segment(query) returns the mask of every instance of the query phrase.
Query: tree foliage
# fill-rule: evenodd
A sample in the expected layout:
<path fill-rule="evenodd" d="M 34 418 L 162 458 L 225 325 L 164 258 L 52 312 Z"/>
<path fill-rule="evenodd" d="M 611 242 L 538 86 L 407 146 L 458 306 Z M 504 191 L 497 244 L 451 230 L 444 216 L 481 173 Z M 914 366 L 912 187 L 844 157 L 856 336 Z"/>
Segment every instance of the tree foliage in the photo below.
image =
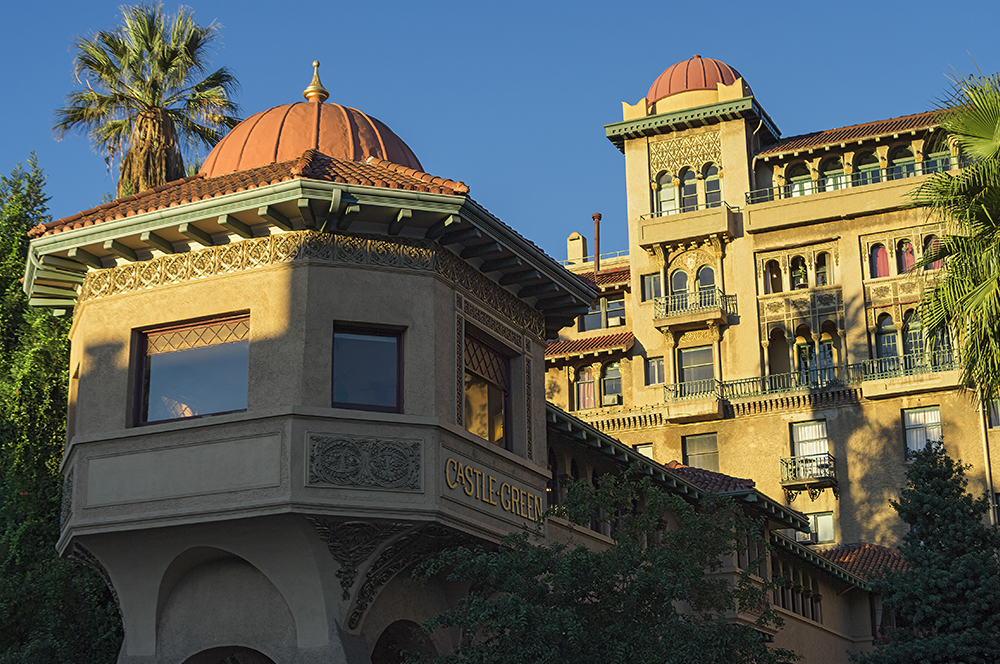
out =
<path fill-rule="evenodd" d="M 795 659 L 789 651 L 768 648 L 757 630 L 781 625 L 767 598 L 767 586 L 745 573 L 723 573 L 723 561 L 753 538 L 765 550 L 760 524 L 745 516 L 731 501 L 711 497 L 695 506 L 658 488 L 647 476 L 640 480 L 605 476 L 596 490 L 587 481 L 572 484 L 566 502 L 557 512 L 579 524 L 589 524 L 593 514 L 616 515 L 615 544 L 604 549 L 539 542 L 540 533 L 516 532 L 506 537 L 495 550 L 462 548 L 443 554 L 417 571 L 419 578 L 444 573 L 450 579 L 470 583 L 469 593 L 453 608 L 425 623 L 424 629 L 459 628 L 464 637 L 458 651 L 437 656 L 436 664 L 471 662 L 480 664 L 611 663 L 771 663 Z M 739 624 L 729 620 L 736 610 L 757 615 L 756 622 Z"/>
<path fill-rule="evenodd" d="M 24 169 L 19 165 L 9 177 L 0 176 L 0 404 L 0 664 L 35 664 L 114 661 L 121 641 L 120 619 L 114 602 L 101 578 L 86 568 L 59 558 L 55 551 L 61 506 L 62 480 L 58 467 L 64 447 L 69 321 L 53 317 L 48 311 L 30 308 L 21 287 L 27 251 L 27 229 L 48 219 L 43 175 L 33 154 Z"/>
<path fill-rule="evenodd" d="M 939 443 L 933 443 L 917 454 L 907 473 L 907 485 L 893 506 L 910 529 L 899 548 L 908 566 L 906 570 L 889 572 L 874 583 L 874 590 L 883 596 L 885 611 L 895 617 L 895 626 L 887 629 L 888 639 L 879 644 L 876 651 L 855 658 L 863 664 L 994 664 L 1000 660 L 1000 569 L 997 558 L 1000 539 L 997 529 L 983 522 L 990 508 L 986 497 L 975 498 L 967 492 L 966 466 L 950 458 Z"/>
<path fill-rule="evenodd" d="M 231 98 L 239 84 L 231 71 L 224 67 L 206 75 L 209 51 L 218 34 L 219 24 L 197 25 L 189 8 L 181 7 L 174 16 L 166 16 L 161 5 L 122 6 L 123 24 L 114 29 L 75 39 L 75 74 L 87 87 L 67 94 L 67 107 L 56 111 L 56 134 L 78 129 L 86 130 L 110 165 L 117 157 L 122 159 L 117 196 L 130 195 L 185 176 L 182 147 L 213 146 L 241 120 L 236 116 L 238 108 Z"/>
<path fill-rule="evenodd" d="M 933 174 L 914 193 L 914 203 L 929 209 L 933 218 L 946 222 L 946 231 L 937 246 L 925 254 L 916 266 L 925 267 L 938 260 L 946 260 L 943 278 L 927 290 L 920 313 L 924 328 L 929 334 L 954 333 L 962 350 L 963 381 L 966 386 L 978 388 L 985 402 L 1000 397 L 1000 325 L 995 324 L 1000 318 L 1000 74 L 972 76 L 958 80 L 952 97 L 946 101 L 942 125 L 949 140 L 957 144 L 963 156 L 964 168 L 957 173 L 945 172 Z"/>

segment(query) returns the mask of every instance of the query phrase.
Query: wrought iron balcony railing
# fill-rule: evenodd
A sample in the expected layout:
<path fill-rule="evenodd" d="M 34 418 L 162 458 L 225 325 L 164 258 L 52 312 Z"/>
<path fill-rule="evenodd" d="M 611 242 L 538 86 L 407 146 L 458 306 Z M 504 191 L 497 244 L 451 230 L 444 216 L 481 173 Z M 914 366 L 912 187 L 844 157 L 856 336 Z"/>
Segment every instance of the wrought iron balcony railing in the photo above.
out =
<path fill-rule="evenodd" d="M 712 288 L 688 292 L 676 293 L 665 297 L 655 298 L 654 303 L 654 318 L 664 318 L 672 316 L 711 310 L 720 309 L 727 314 L 737 314 L 736 295 L 725 295 L 721 289 Z"/>
<path fill-rule="evenodd" d="M 964 161 L 960 157 L 948 156 L 891 166 L 887 168 L 879 168 L 858 170 L 850 174 L 840 174 L 788 183 L 784 185 L 748 191 L 746 197 L 747 204 L 753 204 L 863 186 L 956 169 L 964 166 Z"/>
<path fill-rule="evenodd" d="M 666 401 L 697 398 L 698 390 L 705 394 L 717 389 L 720 397 L 727 400 L 758 397 L 807 390 L 826 390 L 861 384 L 867 381 L 882 380 L 957 370 L 961 368 L 959 353 L 954 349 L 945 349 L 924 353 L 916 353 L 900 356 L 872 359 L 849 365 L 803 370 L 795 372 L 725 381 L 707 380 L 665 385 L 664 391 Z"/>
<path fill-rule="evenodd" d="M 836 480 L 836 462 L 834 456 L 828 453 L 789 457 L 781 459 L 781 483 L 789 483 L 808 482 L 812 480 Z"/>
<path fill-rule="evenodd" d="M 702 399 L 714 397 L 717 398 L 721 397 L 722 391 L 722 382 L 712 378 L 693 381 L 678 383 L 664 385 L 664 393 L 665 401 L 672 402 L 696 399 Z"/>
<path fill-rule="evenodd" d="M 725 201 L 720 200 L 706 203 L 691 203 L 664 210 L 659 210 L 649 213 L 641 215 L 640 219 L 648 219 L 667 216 L 671 216 L 685 213 L 717 208 L 725 208 L 733 211 L 737 210 L 728 205 Z"/>

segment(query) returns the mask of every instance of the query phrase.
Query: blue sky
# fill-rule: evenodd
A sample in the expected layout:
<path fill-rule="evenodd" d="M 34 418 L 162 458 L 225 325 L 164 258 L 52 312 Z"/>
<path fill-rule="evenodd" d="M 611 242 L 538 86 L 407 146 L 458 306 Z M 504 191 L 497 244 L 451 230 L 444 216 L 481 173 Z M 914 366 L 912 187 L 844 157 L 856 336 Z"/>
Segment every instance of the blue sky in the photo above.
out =
<path fill-rule="evenodd" d="M 189 2 L 199 22 L 223 25 L 213 64 L 233 68 L 243 85 L 238 98 L 244 117 L 275 105 L 297 101 L 310 78 L 313 58 L 322 61 L 321 76 L 334 101 L 380 118 L 411 146 L 429 173 L 467 182 L 476 200 L 558 259 L 565 258 L 565 238 L 575 229 L 592 236 L 592 212 L 603 213 L 602 251 L 626 249 L 623 156 L 605 139 L 602 125 L 621 120 L 621 101 L 636 102 L 665 68 L 696 53 L 722 60 L 739 70 L 785 136 L 928 110 L 949 87 L 949 74 L 974 72 L 973 58 L 984 73 L 1000 71 L 1000 2 L 971 0 L 959 3 L 923 2 L 683 2 L 431 2 L 209 2 Z M 51 212 L 56 219 L 96 205 L 115 182 L 83 135 L 54 140 L 51 114 L 73 87 L 71 39 L 118 24 L 120 2 L 20 2 L 6 6 L 0 28 L 0 173 L 8 173 L 34 149 L 47 176 Z"/>

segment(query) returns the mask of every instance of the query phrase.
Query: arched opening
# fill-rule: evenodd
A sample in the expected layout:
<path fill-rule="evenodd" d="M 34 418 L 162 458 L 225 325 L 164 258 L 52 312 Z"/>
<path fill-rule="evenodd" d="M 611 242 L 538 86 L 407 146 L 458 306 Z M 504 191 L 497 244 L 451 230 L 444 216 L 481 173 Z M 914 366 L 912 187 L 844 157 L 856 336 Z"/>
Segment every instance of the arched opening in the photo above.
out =
<path fill-rule="evenodd" d="M 940 240 L 934 235 L 929 235 L 924 240 L 923 254 L 926 256 L 935 257 L 941 252 Z M 939 258 L 928 265 L 926 269 L 931 270 L 937 270 L 943 268 L 943 258 Z"/>
<path fill-rule="evenodd" d="M 803 289 L 808 288 L 808 272 L 805 260 L 802 256 L 794 256 L 791 261 L 791 281 L 793 289 Z"/>
<path fill-rule="evenodd" d="M 717 305 L 717 291 L 715 281 L 714 269 L 707 265 L 699 268 L 697 272 L 697 282 L 699 302 L 699 307 L 712 307 Z"/>
<path fill-rule="evenodd" d="M 786 197 L 793 197 L 800 196 L 812 193 L 812 188 L 813 184 L 808 166 L 804 163 L 800 163 L 793 166 L 787 171 L 786 180 Z"/>
<path fill-rule="evenodd" d="M 403 664 L 407 654 L 415 654 L 427 658 L 434 657 L 438 654 L 427 634 L 423 632 L 417 623 L 406 620 L 399 620 L 388 625 L 378 639 L 371 654 L 371 664 Z"/>
<path fill-rule="evenodd" d="M 923 353 L 924 345 L 923 330 L 919 316 L 916 310 L 911 309 L 904 312 L 902 334 L 904 369 L 913 370 L 923 365 Z"/>
<path fill-rule="evenodd" d="M 832 281 L 831 271 L 829 261 L 829 254 L 826 252 L 820 252 L 816 257 L 816 264 L 815 268 L 816 276 L 816 286 L 824 286 L 829 285 Z"/>
<path fill-rule="evenodd" d="M 554 449 L 550 448 L 548 458 L 548 466 L 551 476 L 547 484 L 547 507 L 551 508 L 559 504 L 560 495 L 558 459 Z"/>
<path fill-rule="evenodd" d="M 839 156 L 826 159 L 822 162 L 820 170 L 819 191 L 832 191 L 841 189 L 846 187 L 846 183 L 843 164 Z"/>
<path fill-rule="evenodd" d="M 881 244 L 874 244 L 870 249 L 870 274 L 871 278 L 889 277 L 888 256 L 885 247 Z"/>
<path fill-rule="evenodd" d="M 879 316 L 876 323 L 875 341 L 876 361 L 877 373 L 884 373 L 892 371 L 898 366 L 898 358 L 899 354 L 897 332 L 893 319 L 887 312 Z"/>
<path fill-rule="evenodd" d="M 789 350 L 785 332 L 780 329 L 773 329 L 770 334 L 768 348 L 768 356 L 770 371 L 770 375 L 789 374 L 791 371 L 789 364 Z"/>
<path fill-rule="evenodd" d="M 622 384 L 620 368 L 618 362 L 607 364 L 604 370 L 604 375 L 602 385 L 602 405 L 606 406 L 611 405 L 617 405 L 621 403 Z"/>
<path fill-rule="evenodd" d="M 903 239 L 898 242 L 897 247 L 897 270 L 899 274 L 906 274 L 913 268 L 915 261 L 915 253 L 912 243 L 907 239 Z"/>
<path fill-rule="evenodd" d="M 595 384 L 593 370 L 589 367 L 583 367 L 577 370 L 575 387 L 576 403 L 576 410 L 582 410 L 596 407 L 595 398 Z"/>
<path fill-rule="evenodd" d="M 943 172 L 949 170 L 951 166 L 951 158 L 950 149 L 944 132 L 938 132 L 926 142 L 925 155 L 923 163 L 923 173 L 928 174 Z"/>
<path fill-rule="evenodd" d="M 705 185 L 705 189 L 706 207 L 712 208 L 720 206 L 722 201 L 721 182 L 719 175 L 719 169 L 713 164 L 708 164 L 704 169 L 703 174 Z"/>
<path fill-rule="evenodd" d="M 888 179 L 892 180 L 901 179 L 915 175 L 916 171 L 914 154 L 911 148 L 907 146 L 895 147 L 890 153 L 889 160 Z"/>
<path fill-rule="evenodd" d="M 186 659 L 182 664 L 276 664 L 271 658 L 253 649 L 240 646 L 225 646 L 205 650 Z"/>
<path fill-rule="evenodd" d="M 821 336 L 818 351 L 818 363 L 820 374 L 820 380 L 825 384 L 837 379 L 837 367 L 840 362 L 841 354 L 840 338 L 835 321 L 827 320 L 821 324 Z"/>
<path fill-rule="evenodd" d="M 677 193 L 673 181 L 673 177 L 668 173 L 662 173 L 657 180 L 657 212 L 662 215 L 667 215 L 676 212 L 676 199 Z"/>
<path fill-rule="evenodd" d="M 779 293 L 783 291 L 781 272 L 778 262 L 775 260 L 769 260 L 765 265 L 764 270 L 765 288 L 765 292 L 769 294 L 774 293 Z"/>
<path fill-rule="evenodd" d="M 857 156 L 854 166 L 854 172 L 852 176 L 852 186 L 859 186 L 877 183 L 881 181 L 881 173 L 879 161 L 877 155 L 873 152 L 865 152 Z"/>
<path fill-rule="evenodd" d="M 680 269 L 673 272 L 670 279 L 671 295 L 669 302 L 669 309 L 673 312 L 683 311 L 689 309 L 688 286 L 688 276 L 685 271 Z"/>
<path fill-rule="evenodd" d="M 695 211 L 698 207 L 697 194 L 697 175 L 692 169 L 686 169 L 680 174 L 681 186 L 681 212 Z"/>
<path fill-rule="evenodd" d="M 804 387 L 815 383 L 817 366 L 816 347 L 812 338 L 812 330 L 808 325 L 802 324 L 797 327 L 795 333 L 795 370 L 798 375 L 798 383 Z"/>

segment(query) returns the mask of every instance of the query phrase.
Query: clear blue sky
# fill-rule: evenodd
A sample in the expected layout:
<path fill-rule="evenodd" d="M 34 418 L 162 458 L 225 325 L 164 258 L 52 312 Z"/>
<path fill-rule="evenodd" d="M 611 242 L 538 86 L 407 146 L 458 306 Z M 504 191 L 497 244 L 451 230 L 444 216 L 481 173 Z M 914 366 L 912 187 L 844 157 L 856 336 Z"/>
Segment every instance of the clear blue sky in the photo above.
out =
<path fill-rule="evenodd" d="M 238 99 L 244 115 L 298 100 L 311 75 L 311 60 L 320 59 L 322 79 L 335 102 L 361 109 L 386 123 L 411 146 L 429 173 L 467 182 L 476 200 L 558 259 L 565 258 L 565 237 L 575 229 L 592 236 L 591 212 L 603 212 L 602 251 L 626 249 L 623 156 L 605 139 L 602 125 L 622 120 L 620 101 L 637 102 L 664 68 L 695 53 L 723 60 L 741 72 L 784 136 L 924 111 L 949 88 L 949 74 L 974 72 L 973 57 L 985 74 L 1000 70 L 1000 2 L 992 0 L 885 2 L 658 2 L 340 2 L 214 2 L 198 0 L 190 3 L 200 23 L 218 22 L 224 27 L 213 65 L 233 68 L 243 85 Z M 96 205 L 115 183 L 83 135 L 56 142 L 51 131 L 52 113 L 75 84 L 72 73 L 71 39 L 119 24 L 119 2 L 8 2 L 0 22 L 0 173 L 8 173 L 34 149 L 47 176 L 51 211 L 56 219 Z"/>

